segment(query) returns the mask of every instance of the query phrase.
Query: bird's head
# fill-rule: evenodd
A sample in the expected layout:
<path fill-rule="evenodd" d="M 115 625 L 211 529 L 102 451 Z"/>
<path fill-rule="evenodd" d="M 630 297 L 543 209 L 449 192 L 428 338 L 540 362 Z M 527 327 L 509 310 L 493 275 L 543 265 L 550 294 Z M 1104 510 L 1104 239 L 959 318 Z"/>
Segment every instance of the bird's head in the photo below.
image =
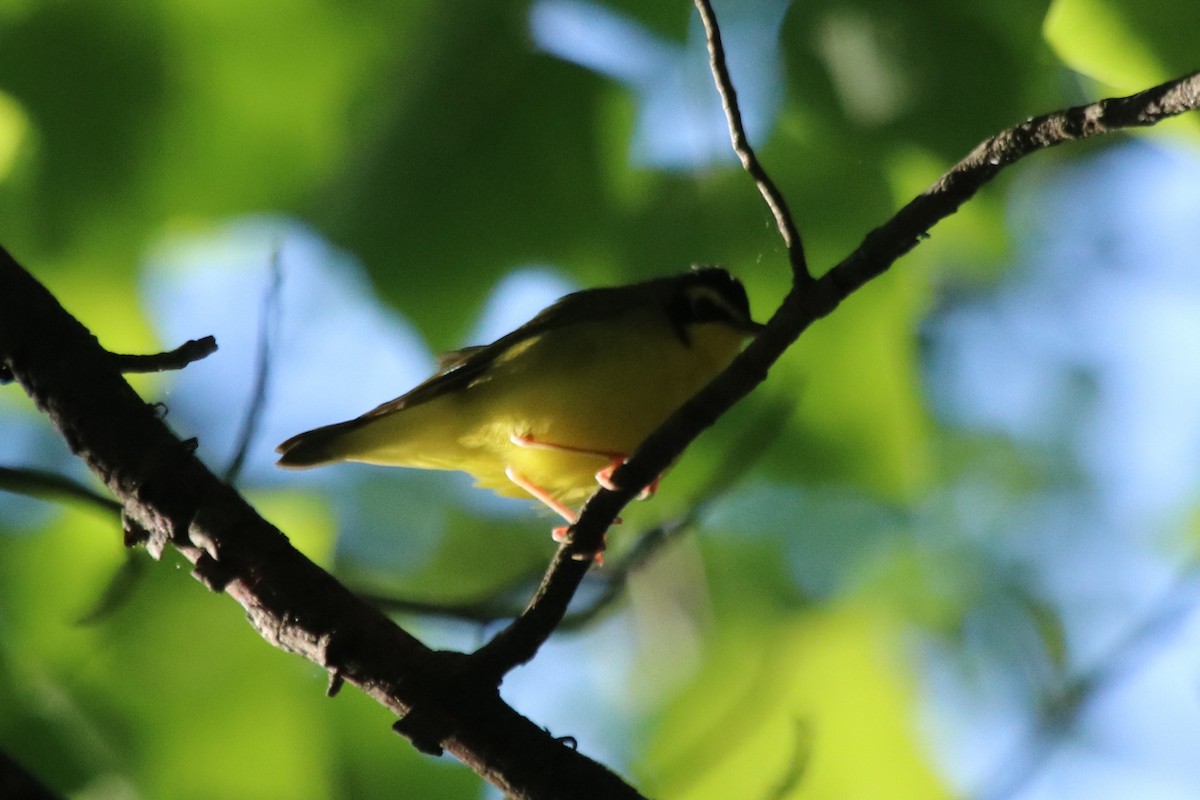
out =
<path fill-rule="evenodd" d="M 715 324 L 728 326 L 748 336 L 756 335 L 764 326 L 752 319 L 746 291 L 740 281 L 718 266 L 694 267 L 691 272 L 673 278 L 668 290 L 667 310 L 674 328 L 685 344 L 690 344 L 689 328 L 696 325 Z"/>

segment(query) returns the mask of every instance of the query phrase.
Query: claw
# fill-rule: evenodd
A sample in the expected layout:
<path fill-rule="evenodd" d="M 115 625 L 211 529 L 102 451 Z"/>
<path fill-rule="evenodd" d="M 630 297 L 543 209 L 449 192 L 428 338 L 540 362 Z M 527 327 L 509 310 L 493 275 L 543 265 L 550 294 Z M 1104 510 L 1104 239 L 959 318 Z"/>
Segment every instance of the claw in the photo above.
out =
<path fill-rule="evenodd" d="M 625 463 L 625 458 L 619 458 L 595 474 L 595 478 L 598 484 L 609 491 L 617 491 L 619 486 L 611 479 L 616 470 Z M 637 500 L 647 500 L 657 492 L 661 477 L 656 477 L 653 481 L 642 489 L 637 496 Z"/>
<path fill-rule="evenodd" d="M 604 563 L 604 553 L 606 549 L 606 542 L 602 541 L 600 548 L 591 553 L 581 552 L 576 552 L 571 555 L 572 560 L 580 561 L 591 560 L 598 566 L 602 567 Z M 569 526 L 560 526 L 552 529 L 552 536 L 556 542 L 562 543 L 569 540 Z"/>
<path fill-rule="evenodd" d="M 652 481 L 639 492 L 637 499 L 642 500 L 647 500 L 654 496 L 658 490 L 661 478 L 661 475 Z"/>
<path fill-rule="evenodd" d="M 609 459 L 611 463 L 594 474 L 598 484 L 609 491 L 617 491 L 618 487 L 612 480 L 613 473 L 627 461 L 628 454 L 590 450 L 583 448 L 537 440 L 534 436 L 511 433 L 509 437 L 511 443 L 519 447 L 585 454 Z M 642 500 L 650 499 L 656 492 L 661 478 L 656 478 L 638 494 L 637 499 Z M 509 475 L 510 479 L 545 503 L 542 496 L 531 491 L 526 485 L 515 480 Z M 551 505 L 557 513 L 563 514 L 555 506 Z"/>
<path fill-rule="evenodd" d="M 616 470 L 624 463 L 623 459 L 612 462 L 607 466 L 595 473 L 595 479 L 598 484 L 609 491 L 617 491 L 618 487 L 613 481 L 612 477 Z"/>
<path fill-rule="evenodd" d="M 590 560 L 598 567 L 603 567 L 604 563 L 604 549 L 602 548 L 591 554 L 583 553 L 575 553 L 571 556 L 573 560 L 582 561 Z"/>

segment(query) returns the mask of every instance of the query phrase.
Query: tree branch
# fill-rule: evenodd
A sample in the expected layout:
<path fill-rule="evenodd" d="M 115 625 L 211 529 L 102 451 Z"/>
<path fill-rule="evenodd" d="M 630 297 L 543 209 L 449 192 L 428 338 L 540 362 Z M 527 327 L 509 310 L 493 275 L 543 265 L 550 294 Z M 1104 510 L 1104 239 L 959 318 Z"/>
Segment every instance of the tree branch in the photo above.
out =
<path fill-rule="evenodd" d="M 169 371 L 181 369 L 216 352 L 218 348 L 215 338 L 211 335 L 194 340 L 190 340 L 171 351 L 147 355 L 111 354 L 117 369 L 123 373 L 147 373 Z"/>
<path fill-rule="evenodd" d="M 133 355 L 109 353 L 117 370 L 123 373 L 149 373 L 182 369 L 189 364 L 202 359 L 217 351 L 218 347 L 214 337 L 210 335 L 196 340 L 189 340 L 173 350 L 155 354 L 143 354 Z M 0 384 L 12 382 L 14 378 L 12 372 L 6 365 L 0 364 Z"/>
<path fill-rule="evenodd" d="M 883 225 L 870 232 L 857 249 L 820 280 L 820 292 L 835 306 L 861 286 L 888 269 L 894 261 L 917 245 L 934 225 L 954 212 L 1003 169 L 1040 150 L 1125 129 L 1151 126 L 1200 106 L 1200 71 L 1126 97 L 1112 98 L 1035 117 L 999 133 L 981 143 L 928 189 L 911 201 Z"/>
<path fill-rule="evenodd" d="M 270 382 L 272 345 L 278 330 L 280 310 L 279 301 L 282 290 L 283 280 L 280 249 L 276 246 L 270 262 L 270 280 L 261 299 L 254 382 L 249 400 L 236 441 L 234 452 L 222 475 L 224 480 L 235 484 L 239 478 L 265 409 Z"/>
<path fill-rule="evenodd" d="M 215 591 L 223 591 L 243 606 L 252 625 L 270 644 L 305 657 L 329 671 L 335 687 L 345 680 L 404 717 L 397 726 L 424 752 L 440 753 L 443 747 L 513 798 L 637 798 L 641 795 L 604 767 L 569 748 L 500 700 L 495 684 L 480 679 L 461 654 L 434 652 L 354 595 L 292 547 L 279 531 L 261 518 L 235 490 L 215 477 L 120 376 L 108 351 L 0 247 L 0 360 L 59 430 L 70 447 L 110 489 L 133 524 L 145 530 L 148 550 L 158 556 L 170 544 L 194 564 L 193 575 Z"/>
<path fill-rule="evenodd" d="M 809 326 L 833 311 L 856 290 L 891 267 L 894 262 L 916 246 L 936 223 L 951 215 L 1003 169 L 1040 150 L 1129 128 L 1149 126 L 1200 107 L 1200 75 L 1199 71 L 1128 97 L 1109 99 L 1036 117 L 987 139 L 883 225 L 871 231 L 855 251 L 813 283 L 796 282 L 762 333 L 715 379 L 664 422 L 612 476 L 617 490 L 599 489 L 590 497 L 564 544 L 559 549 L 525 612 L 473 655 L 484 671 L 500 674 L 533 658 L 563 617 L 590 563 L 579 559 L 600 549 L 605 532 L 623 508 L 647 485 L 681 455 L 686 446 L 765 379 L 771 366 Z"/>
<path fill-rule="evenodd" d="M 404 718 L 395 726 L 425 752 L 449 751 L 511 797 L 635 798 L 637 792 L 603 767 L 568 748 L 500 700 L 495 685 L 512 667 L 530 659 L 560 622 L 606 531 L 622 508 L 672 462 L 694 438 L 766 378 L 770 366 L 812 324 L 918 244 L 932 226 L 949 215 L 1005 167 L 1040 149 L 1129 127 L 1150 125 L 1200 105 L 1200 77 L 1193 75 L 1141 93 L 1031 119 L 988 140 L 883 225 L 871 232 L 851 255 L 817 280 L 807 276 L 799 236 L 785 204 L 746 142 L 711 8 L 697 0 L 708 31 L 714 70 L 729 118 L 734 146 L 774 214 L 789 251 L 795 284 L 764 330 L 724 372 L 668 419 L 613 476 L 618 490 L 600 489 L 591 497 L 523 615 L 473 655 L 434 652 L 350 592 L 292 548 L 280 532 L 261 519 L 236 491 L 210 473 L 121 378 L 117 370 L 172 363 L 167 357 L 113 357 L 0 247 L 0 375 L 15 378 L 121 503 L 126 518 L 146 532 L 146 546 L 155 556 L 171 545 L 194 564 L 193 575 L 216 591 L 224 591 L 243 606 L 252 625 L 273 645 L 302 655 L 331 672 L 332 688 L 349 681 Z"/>

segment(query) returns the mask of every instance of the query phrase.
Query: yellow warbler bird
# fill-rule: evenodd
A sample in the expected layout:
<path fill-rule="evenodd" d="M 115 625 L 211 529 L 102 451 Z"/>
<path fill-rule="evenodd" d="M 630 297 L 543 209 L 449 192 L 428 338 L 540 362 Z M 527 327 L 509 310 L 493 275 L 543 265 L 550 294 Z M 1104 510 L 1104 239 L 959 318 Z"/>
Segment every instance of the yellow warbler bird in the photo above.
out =
<path fill-rule="evenodd" d="M 481 486 L 506 496 L 536 498 L 573 525 L 578 516 L 573 507 L 593 492 L 597 483 L 611 487 L 611 473 L 675 410 L 729 364 L 747 339 L 763 327 L 752 320 L 744 286 L 723 269 L 703 266 L 684 274 L 618 287 L 585 290 L 565 296 L 514 331 L 486 346 L 469 347 L 445 356 L 442 370 L 409 392 L 354 419 L 298 434 L 277 447 L 281 467 L 304 468 L 343 461 L 467 472 Z"/>

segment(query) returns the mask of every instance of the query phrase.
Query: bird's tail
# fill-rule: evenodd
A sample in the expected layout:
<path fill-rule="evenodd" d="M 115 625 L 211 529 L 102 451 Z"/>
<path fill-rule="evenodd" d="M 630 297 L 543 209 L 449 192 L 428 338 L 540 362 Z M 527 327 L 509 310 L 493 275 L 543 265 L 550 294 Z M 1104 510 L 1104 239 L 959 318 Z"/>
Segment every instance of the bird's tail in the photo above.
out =
<path fill-rule="evenodd" d="M 295 469 L 309 468 L 347 459 L 351 454 L 347 446 L 347 435 L 362 425 L 358 419 L 325 426 L 293 436 L 279 445 L 276 449 L 280 456 L 277 462 L 278 466 Z"/>

